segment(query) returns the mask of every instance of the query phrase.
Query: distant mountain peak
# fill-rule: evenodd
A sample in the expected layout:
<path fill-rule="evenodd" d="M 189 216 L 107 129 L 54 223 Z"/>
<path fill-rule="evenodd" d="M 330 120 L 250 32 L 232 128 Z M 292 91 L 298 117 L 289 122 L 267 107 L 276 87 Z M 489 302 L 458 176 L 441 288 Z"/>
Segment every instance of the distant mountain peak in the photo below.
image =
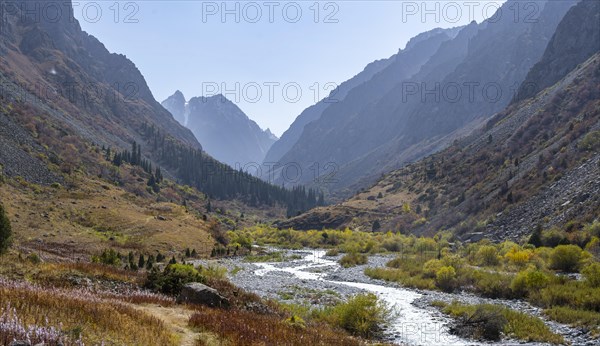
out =
<path fill-rule="evenodd" d="M 184 95 L 181 91 L 177 90 L 176 92 L 161 103 L 164 108 L 167 109 L 180 124 L 185 125 L 187 122 L 187 115 L 186 108 L 187 102 Z"/>
<path fill-rule="evenodd" d="M 240 109 L 237 105 L 222 94 L 206 96 L 193 97 L 186 102 L 182 92 L 177 91 L 163 102 L 163 106 L 172 113 L 175 118 L 181 122 L 193 132 L 196 137 L 203 145 L 204 150 L 213 157 L 231 166 L 242 165 L 252 162 L 261 163 L 271 146 L 279 139 L 268 129 L 264 131 Z"/>
<path fill-rule="evenodd" d="M 279 138 L 274 134 L 272 132 L 270 129 L 271 128 L 268 128 L 264 131 L 267 136 L 271 139 L 275 141 L 277 141 Z"/>

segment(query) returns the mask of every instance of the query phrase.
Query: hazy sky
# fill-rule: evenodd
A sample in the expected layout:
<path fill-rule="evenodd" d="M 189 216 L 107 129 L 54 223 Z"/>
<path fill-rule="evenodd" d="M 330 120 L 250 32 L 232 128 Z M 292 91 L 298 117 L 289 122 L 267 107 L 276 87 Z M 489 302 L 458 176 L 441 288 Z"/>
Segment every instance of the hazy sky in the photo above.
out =
<path fill-rule="evenodd" d="M 327 95 L 331 88 L 357 74 L 370 62 L 393 55 L 418 33 L 438 27 L 451 27 L 468 24 L 472 20 L 481 21 L 492 16 L 503 1 L 397 1 L 390 1 L 185 1 L 74 1 L 74 13 L 84 30 L 100 39 L 111 52 L 124 54 L 134 62 L 144 75 L 157 100 L 162 101 L 179 88 L 188 99 L 194 96 L 209 96 L 214 93 L 223 93 L 263 128 L 269 127 L 276 135 L 281 135 L 304 109 Z"/>

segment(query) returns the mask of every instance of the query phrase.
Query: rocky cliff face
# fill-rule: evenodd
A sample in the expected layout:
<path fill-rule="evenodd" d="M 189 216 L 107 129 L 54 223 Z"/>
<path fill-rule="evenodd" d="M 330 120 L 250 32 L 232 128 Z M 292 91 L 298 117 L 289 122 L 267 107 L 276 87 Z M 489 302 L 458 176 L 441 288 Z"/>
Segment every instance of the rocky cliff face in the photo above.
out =
<path fill-rule="evenodd" d="M 155 101 L 143 76 L 134 64 L 123 55 L 110 53 L 96 38 L 82 31 L 77 20 L 69 16 L 69 11 L 64 8 L 58 21 L 47 19 L 53 17 L 42 13 L 44 2 L 36 1 L 18 1 L 14 2 L 2 2 L 4 18 L 0 38 L 0 48 L 3 53 L 0 59 L 0 72 L 4 81 L 15 88 L 6 89 L 3 96 L 7 99 L 35 98 L 37 103 L 50 107 L 58 121 L 66 122 L 67 126 L 73 127 L 87 139 L 106 146 L 128 147 L 133 140 L 141 141 L 139 129 L 144 123 L 151 124 L 176 140 L 196 148 L 201 148 L 191 132 L 179 124 Z M 70 2 L 65 2 L 63 7 L 70 6 Z M 32 9 L 29 13 L 23 9 Z"/>
<path fill-rule="evenodd" d="M 369 93 L 376 89 L 363 90 L 359 87 L 349 93 L 346 101 L 329 107 L 318 120 L 307 125 L 295 146 L 282 158 L 282 162 L 299 162 L 307 167 L 316 161 L 322 166 L 328 163 L 335 164 L 337 174 L 328 187 L 342 196 L 347 196 L 357 189 L 372 182 L 384 173 L 439 150 L 450 144 L 456 138 L 480 122 L 501 110 L 511 101 L 515 89 L 524 79 L 530 69 L 541 57 L 560 20 L 575 1 L 537 1 L 538 18 L 528 21 L 524 17 L 516 20 L 510 16 L 502 16 L 499 21 L 489 21 L 462 29 L 462 35 L 448 37 L 440 42 L 427 56 L 426 60 L 407 78 L 400 78 L 388 68 L 380 73 L 393 81 L 390 89 L 370 98 Z M 458 54 L 434 54 L 444 48 L 445 40 L 447 45 L 456 45 Z M 503 12 L 508 13 L 513 1 L 509 1 L 504 5 Z M 491 85 L 497 93 L 488 93 Z"/>
<path fill-rule="evenodd" d="M 577 5 L 571 8 L 558 27 L 546 49 L 544 56 L 529 72 L 514 101 L 519 101 L 533 96 L 542 90 L 552 85 L 561 79 L 578 65 L 600 50 L 600 2 L 593 0 L 584 0 Z"/>
<path fill-rule="evenodd" d="M 187 121 L 182 120 L 202 144 L 205 151 L 216 159 L 233 167 L 243 167 L 250 163 L 260 165 L 269 149 L 278 139 L 268 129 L 264 131 L 253 121 L 248 118 L 241 109 L 221 95 L 206 98 L 202 97 L 191 98 L 187 104 L 182 93 L 178 91 L 161 104 L 177 119 L 187 119 Z"/>

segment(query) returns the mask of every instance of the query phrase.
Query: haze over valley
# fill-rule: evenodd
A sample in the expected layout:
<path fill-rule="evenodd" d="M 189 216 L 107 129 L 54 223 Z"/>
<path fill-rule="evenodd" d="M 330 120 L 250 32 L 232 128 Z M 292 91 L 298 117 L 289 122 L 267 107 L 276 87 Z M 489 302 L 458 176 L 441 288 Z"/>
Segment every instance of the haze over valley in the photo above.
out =
<path fill-rule="evenodd" d="M 0 2 L 0 346 L 65 345 L 598 345 L 600 336 L 600 0 L 517 0 L 461 2 L 165 2 L 64 2 L 22 0 Z"/>

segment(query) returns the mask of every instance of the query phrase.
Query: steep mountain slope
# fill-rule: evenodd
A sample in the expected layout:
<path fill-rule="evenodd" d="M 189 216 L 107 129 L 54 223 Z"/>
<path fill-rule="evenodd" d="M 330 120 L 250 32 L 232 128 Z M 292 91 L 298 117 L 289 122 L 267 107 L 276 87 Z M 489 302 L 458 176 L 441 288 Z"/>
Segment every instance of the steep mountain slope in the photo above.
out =
<path fill-rule="evenodd" d="M 144 122 L 153 123 L 165 133 L 188 145 L 200 148 L 192 133 L 176 122 L 154 99 L 143 77 L 134 64 L 122 55 L 112 54 L 95 38 L 82 31 L 78 22 L 67 14 L 73 12 L 65 11 L 59 16 L 43 15 L 43 2 L 19 1 L 2 4 L 4 17 L 0 45 L 3 53 L 0 59 L 0 70 L 6 83 L 15 82 L 16 89 L 8 88 L 5 97 L 13 95 L 23 98 L 30 94 L 60 112 L 67 114 L 64 120 L 88 135 L 90 140 L 109 145 L 128 146 L 131 141 L 140 139 L 135 130 Z M 28 8 L 38 8 L 32 11 L 21 11 Z M 65 2 L 65 7 L 71 6 L 70 2 Z M 58 21 L 47 19 L 57 17 Z"/>
<path fill-rule="evenodd" d="M 222 95 L 216 95 L 208 98 L 202 97 L 191 98 L 187 104 L 182 93 L 178 91 L 162 103 L 164 107 L 172 113 L 176 119 L 187 119 L 186 125 L 202 144 L 207 153 L 219 160 L 233 167 L 243 167 L 250 163 L 261 165 L 269 148 L 278 140 L 268 129 L 264 131 L 238 107 Z"/>
<path fill-rule="evenodd" d="M 288 152 L 298 140 L 305 126 L 309 123 L 320 118 L 325 109 L 331 104 L 344 100 L 349 91 L 359 85 L 368 81 L 375 75 L 391 64 L 395 60 L 396 54 L 393 57 L 376 61 L 366 66 L 362 72 L 339 85 L 327 98 L 304 110 L 294 121 L 277 142 L 273 144 L 265 157 L 264 162 L 269 163 L 278 162 L 284 154 Z"/>
<path fill-rule="evenodd" d="M 532 98 L 513 104 L 493 117 L 481 128 L 443 151 L 386 175 L 370 188 L 363 191 L 340 205 L 317 209 L 297 218 L 279 224 L 280 227 L 311 228 L 323 222 L 331 227 L 354 227 L 368 231 L 376 221 L 385 230 L 431 234 L 440 230 L 452 230 L 463 239 L 477 240 L 484 236 L 493 239 L 516 239 L 528 235 L 538 223 L 544 227 L 590 221 L 597 217 L 600 206 L 600 106 L 600 53 L 597 49 L 595 54 L 586 61 L 570 60 L 577 67 L 555 84 L 545 89 Z M 552 45 L 561 46 L 577 41 L 583 46 L 595 44 L 593 36 L 587 35 L 583 29 L 597 15 L 597 11 L 580 11 L 587 3 L 580 3 L 566 15 L 553 37 Z M 557 62 L 564 61 L 564 57 L 548 48 L 540 61 L 533 69 L 539 71 L 542 78 L 551 73 Z M 531 78 L 534 83 L 543 83 Z"/>
<path fill-rule="evenodd" d="M 287 207 L 297 213 L 317 204 L 317 193 L 304 190 L 290 191 L 271 185 L 219 162 L 205 153 L 191 131 L 180 124 L 154 99 L 142 75 L 132 62 L 122 55 L 112 54 L 95 38 L 82 31 L 76 19 L 66 15 L 74 12 L 65 10 L 57 16 L 43 12 L 51 9 L 44 1 L 0 2 L 2 17 L 0 32 L 0 81 L 2 88 L 0 103 L 0 122 L 5 126 L 0 133 L 0 172 L 9 177 L 47 185 L 66 182 L 77 187 L 80 173 L 96 176 L 115 184 L 123 184 L 119 168 L 129 162 L 145 187 L 135 186 L 135 194 L 155 193 L 161 188 L 163 173 L 166 178 L 194 187 L 215 199 L 237 200 L 254 206 Z M 72 5 L 67 1 L 60 8 Z M 96 155 L 104 148 L 103 156 Z"/>
<path fill-rule="evenodd" d="M 342 138 L 331 137 L 330 133 L 336 131 L 337 127 L 353 121 L 360 110 L 367 106 L 375 103 L 395 86 L 415 74 L 430 58 L 438 49 L 442 43 L 452 39 L 458 34 L 461 28 L 446 29 L 435 29 L 421 34 L 410 40 L 405 48 L 389 59 L 386 67 L 377 73 L 368 80 L 345 92 L 345 96 L 330 104 L 320 103 L 315 107 L 324 108 L 318 119 L 307 123 L 302 130 L 300 137 L 288 152 L 279 160 L 274 172 L 270 172 L 269 177 L 274 177 L 277 183 L 287 183 L 280 169 L 291 163 L 295 165 L 299 164 L 303 172 L 311 172 L 311 166 L 316 163 L 322 168 L 332 163 L 338 166 L 338 161 L 325 159 L 317 160 L 321 155 L 327 155 L 332 149 L 349 160 L 358 153 L 349 152 L 344 149 L 348 141 L 356 140 L 362 131 L 352 131 Z M 314 174 L 301 174 L 299 183 L 307 183 L 314 179 Z M 350 80 L 345 88 L 350 87 L 358 81 Z M 318 142 L 310 143 L 310 138 L 318 138 Z M 359 74 L 360 78 L 365 78 L 369 75 Z M 334 147 L 327 148 L 328 144 Z"/>
<path fill-rule="evenodd" d="M 456 55 L 450 56 L 445 64 L 435 60 L 435 68 L 427 63 L 421 68 L 424 73 L 407 80 L 397 79 L 392 90 L 376 98 L 375 102 L 363 103 L 359 97 L 346 98 L 357 102 L 350 107 L 343 107 L 351 103 L 343 102 L 337 105 L 337 112 L 330 106 L 320 119 L 309 124 L 296 144 L 283 158 L 283 162 L 297 162 L 308 165 L 316 161 L 322 166 L 327 163 L 333 163 L 338 167 L 336 176 L 328 187 L 336 193 L 348 187 L 354 187 L 342 195 L 347 195 L 359 186 L 352 186 L 366 177 L 368 183 L 383 173 L 426 155 L 451 143 L 454 137 L 453 133 L 482 120 L 499 111 L 510 102 L 516 85 L 521 83 L 532 66 L 542 55 L 557 25 L 574 1 L 537 1 L 538 15 L 535 20 L 526 20 L 525 13 L 517 20 L 511 16 L 500 16 L 500 20 L 488 21 L 478 25 L 475 35 L 466 40 L 467 45 L 465 57 L 457 61 Z M 509 6 L 522 6 L 514 1 L 509 1 L 503 5 L 502 13 L 510 13 Z M 473 27 L 462 29 L 469 31 Z"/>
<path fill-rule="evenodd" d="M 531 69 L 515 97 L 516 101 L 531 97 L 540 91 L 550 86 L 558 81 L 579 64 L 600 50 L 600 2 L 593 0 L 583 0 L 579 5 L 572 8 L 561 23 L 549 44 L 542 60 Z M 580 31 L 576 37 L 570 34 L 576 30 Z"/>

